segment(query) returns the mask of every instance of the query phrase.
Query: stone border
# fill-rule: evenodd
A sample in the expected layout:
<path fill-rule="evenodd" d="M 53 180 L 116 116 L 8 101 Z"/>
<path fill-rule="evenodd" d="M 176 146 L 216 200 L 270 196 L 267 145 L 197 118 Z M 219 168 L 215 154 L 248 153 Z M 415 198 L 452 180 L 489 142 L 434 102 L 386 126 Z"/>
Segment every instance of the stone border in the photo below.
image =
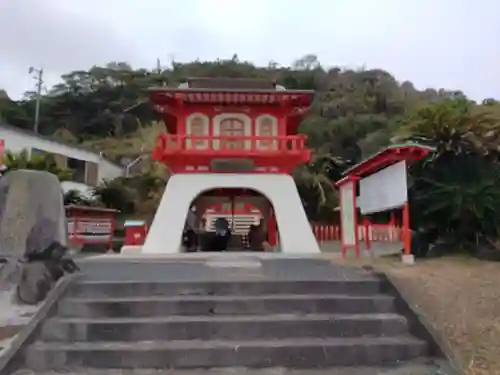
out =
<path fill-rule="evenodd" d="M 232 259 L 257 258 L 261 260 L 292 259 L 311 259 L 331 261 L 332 255 L 338 255 L 340 258 L 340 253 L 322 253 L 312 254 L 302 253 L 290 254 L 266 252 L 196 252 L 194 253 L 170 253 L 166 254 L 120 253 L 111 253 L 86 256 L 78 259 L 79 262 L 99 262 L 106 261 L 113 262 L 122 261 L 145 262 L 155 261 L 156 262 L 186 262 L 203 261 L 214 259 Z"/>
<path fill-rule="evenodd" d="M 66 276 L 58 281 L 52 290 L 48 293 L 47 297 L 38 310 L 30 320 L 28 324 L 26 324 L 12 341 L 9 346 L 0 357 L 0 373 L 5 375 L 10 374 L 24 367 L 24 349 L 35 340 L 37 335 L 40 330 L 43 323 L 49 316 L 55 312 L 59 300 L 67 290 L 72 281 L 79 277 L 81 274 L 72 274 Z"/>
<path fill-rule="evenodd" d="M 375 276 L 379 278 L 384 283 L 388 290 L 386 291 L 394 296 L 397 310 L 401 313 L 408 319 L 410 334 L 418 338 L 427 342 L 430 350 L 429 354 L 434 357 L 446 359 L 449 366 L 446 373 L 448 375 L 466 375 L 460 368 L 461 358 L 453 351 L 448 343 L 439 332 L 424 312 L 403 289 L 399 281 L 395 278 L 385 273 L 378 271 L 374 271 Z"/>

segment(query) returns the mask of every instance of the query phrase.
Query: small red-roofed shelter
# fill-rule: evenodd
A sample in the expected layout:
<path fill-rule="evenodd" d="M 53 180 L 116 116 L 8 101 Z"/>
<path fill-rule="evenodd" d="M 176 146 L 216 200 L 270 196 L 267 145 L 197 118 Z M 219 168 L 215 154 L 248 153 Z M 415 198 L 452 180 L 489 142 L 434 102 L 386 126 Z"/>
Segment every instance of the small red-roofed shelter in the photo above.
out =
<path fill-rule="evenodd" d="M 343 178 L 335 183 L 339 189 L 342 253 L 345 257 L 349 248 L 354 248 L 356 257 L 359 258 L 358 215 L 358 205 L 362 214 L 386 211 L 398 208 L 403 209 L 403 236 L 405 253 L 403 260 L 412 263 L 414 259 L 411 255 L 411 240 L 409 206 L 407 199 L 406 165 L 422 159 L 435 149 L 431 147 L 410 143 L 390 146 L 346 170 L 343 174 Z M 359 183 L 360 197 L 356 197 Z M 369 241 L 368 235 L 364 237 Z"/>
<path fill-rule="evenodd" d="M 118 210 L 106 208 L 78 205 L 66 205 L 65 209 L 68 222 L 68 243 L 72 246 L 94 245 L 101 244 L 106 244 L 108 249 L 112 249 L 112 242 L 114 233 L 116 226 L 116 218 L 119 212 Z"/>

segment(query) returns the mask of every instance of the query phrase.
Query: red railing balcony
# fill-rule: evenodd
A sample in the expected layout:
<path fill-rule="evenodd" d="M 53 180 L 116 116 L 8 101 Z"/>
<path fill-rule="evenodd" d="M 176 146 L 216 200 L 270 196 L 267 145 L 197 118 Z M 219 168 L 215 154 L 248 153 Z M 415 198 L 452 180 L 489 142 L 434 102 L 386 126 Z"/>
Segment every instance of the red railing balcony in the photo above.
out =
<path fill-rule="evenodd" d="M 172 155 L 181 153 L 185 154 L 196 155 L 194 154 L 233 157 L 245 157 L 265 155 L 288 155 L 310 153 L 310 150 L 306 146 L 307 137 L 303 135 L 273 136 L 198 136 L 166 134 L 161 134 L 158 138 L 156 147 L 154 151 L 154 158 L 158 160 L 167 155 Z"/>
<path fill-rule="evenodd" d="M 210 159 L 252 159 L 257 165 L 276 164 L 281 165 L 286 164 L 290 166 L 308 162 L 312 151 L 306 147 L 307 136 L 303 135 L 269 136 L 202 136 L 167 134 L 161 134 L 157 140 L 157 144 L 153 152 L 153 160 L 161 161 L 167 164 L 189 163 L 191 165 L 200 165 Z"/>

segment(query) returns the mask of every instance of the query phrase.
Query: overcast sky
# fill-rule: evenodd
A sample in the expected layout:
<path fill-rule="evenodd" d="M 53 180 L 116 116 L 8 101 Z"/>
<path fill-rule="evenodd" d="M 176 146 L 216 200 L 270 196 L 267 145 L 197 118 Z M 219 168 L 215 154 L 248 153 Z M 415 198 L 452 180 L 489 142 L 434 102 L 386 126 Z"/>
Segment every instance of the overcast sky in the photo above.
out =
<path fill-rule="evenodd" d="M 54 84 L 63 73 L 113 61 L 127 61 L 135 67 L 154 68 L 159 57 L 166 65 L 172 56 L 177 60 L 229 58 L 235 53 L 242 59 L 265 65 L 271 60 L 287 65 L 306 54 L 316 54 L 324 66 L 380 68 L 388 70 L 400 81 L 412 80 L 418 88 L 427 87 L 461 89 L 475 100 L 491 97 L 500 98 L 500 1 L 494 0 L 250 0 L 0 0 L 0 89 L 6 89 L 11 97 L 18 98 L 25 91 L 33 89 L 34 81 L 27 72 L 30 65 L 45 68 L 47 86 Z"/>

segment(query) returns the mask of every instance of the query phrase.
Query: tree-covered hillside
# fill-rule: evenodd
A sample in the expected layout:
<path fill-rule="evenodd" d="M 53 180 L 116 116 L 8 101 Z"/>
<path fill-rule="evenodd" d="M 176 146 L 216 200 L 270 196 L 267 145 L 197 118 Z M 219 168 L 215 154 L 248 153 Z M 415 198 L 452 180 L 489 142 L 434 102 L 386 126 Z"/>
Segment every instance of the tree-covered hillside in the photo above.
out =
<path fill-rule="evenodd" d="M 481 235 L 496 239 L 500 228 L 496 213 L 500 211 L 500 181 L 498 128 L 500 124 L 500 105 L 490 98 L 479 104 L 468 100 L 462 92 L 430 88 L 419 92 L 411 82 L 400 82 L 388 72 L 380 69 L 359 69 L 323 68 L 315 56 L 307 55 L 285 68 L 271 62 L 267 67 L 258 67 L 249 62 L 239 61 L 236 55 L 229 60 L 182 63 L 172 62 L 169 67 L 157 70 L 137 69 L 124 62 L 111 63 L 104 67 L 93 67 L 87 71 L 75 71 L 62 76 L 62 82 L 49 90 L 41 99 L 40 132 L 74 142 L 87 144 L 113 158 L 148 152 L 154 144 L 154 140 L 161 127 L 149 119 L 126 110 L 145 100 L 145 88 L 152 86 L 166 85 L 174 87 L 186 77 L 249 77 L 272 79 L 289 89 L 314 89 L 317 93 L 310 112 L 301 125 L 302 132 L 308 135 L 310 147 L 315 150 L 313 162 L 296 171 L 295 176 L 308 213 L 312 220 L 328 220 L 336 203 L 336 193 L 330 181 L 338 179 L 344 169 L 392 142 L 411 140 L 435 146 L 438 150 L 429 159 L 412 167 L 410 193 L 414 227 L 433 227 L 442 237 L 447 233 L 458 233 L 469 242 Z M 25 101 L 14 102 L 4 93 L 0 93 L 0 116 L 8 123 L 26 129 L 32 129 L 35 106 L 33 93 L 27 93 Z M 150 179 L 144 191 L 146 196 L 159 196 L 147 192 L 160 184 Z M 134 189 L 142 185 L 135 180 Z"/>
<path fill-rule="evenodd" d="M 274 79 L 289 89 L 315 89 L 318 93 L 310 115 L 303 125 L 303 130 L 310 135 L 311 146 L 327 151 L 345 153 L 348 158 L 359 158 L 361 153 L 371 153 L 388 142 L 394 121 L 403 116 L 411 108 L 420 103 L 431 102 L 444 98 L 463 96 L 461 93 L 430 89 L 422 92 L 415 89 L 410 82 L 399 82 L 387 72 L 380 70 L 343 70 L 339 68 L 323 69 L 315 56 L 309 55 L 297 61 L 289 68 L 282 68 L 273 62 L 267 67 L 257 67 L 250 63 L 239 61 L 235 55 L 231 60 L 183 63 L 172 62 L 170 67 L 160 70 L 134 69 L 126 63 L 111 63 L 104 67 L 93 67 L 87 71 L 74 71 L 62 76 L 62 83 L 50 88 L 41 103 L 40 132 L 47 135 L 57 135 L 80 142 L 111 137 L 123 137 L 135 132 L 140 124 L 133 115 L 123 112 L 145 98 L 144 89 L 151 86 L 164 85 L 176 86 L 184 77 L 249 77 Z M 25 100 L 18 102 L 11 101 L 6 95 L 0 95 L 0 114 L 7 123 L 27 129 L 33 129 L 33 116 L 35 111 L 34 92 L 27 92 Z"/>

